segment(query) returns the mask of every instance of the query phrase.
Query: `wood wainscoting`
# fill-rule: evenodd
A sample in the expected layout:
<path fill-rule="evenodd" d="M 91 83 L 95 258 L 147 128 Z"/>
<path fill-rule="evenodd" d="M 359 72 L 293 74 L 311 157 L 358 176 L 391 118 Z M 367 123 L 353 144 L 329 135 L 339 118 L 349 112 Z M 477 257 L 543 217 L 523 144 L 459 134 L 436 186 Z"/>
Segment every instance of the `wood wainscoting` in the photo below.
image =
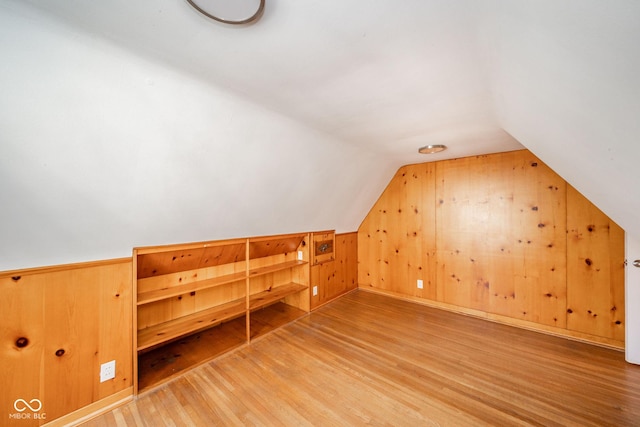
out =
<path fill-rule="evenodd" d="M 64 418 L 64 424 L 88 415 L 88 411 L 98 411 L 106 406 L 132 398 L 133 394 L 132 341 L 132 264 L 130 258 L 4 272 L 0 273 L 0 311 L 2 318 L 0 332 L 0 425 L 10 427 L 28 427 L 40 425 Z M 101 364 L 112 360 L 116 362 L 115 378 L 101 383 L 99 375 Z"/>
<path fill-rule="evenodd" d="M 140 395 L 137 400 L 88 422 L 85 427 L 253 425 L 322 426 L 371 425 L 426 426 L 637 426 L 640 419 L 640 366 L 627 364 L 619 351 L 490 322 L 373 293 L 357 290 L 342 297 L 252 343 L 193 370 L 160 387 Z"/>
<path fill-rule="evenodd" d="M 357 288 L 357 232 L 352 232 L 348 233 L 335 234 L 335 257 L 325 262 L 314 263 L 311 267 L 310 274 L 311 286 L 316 288 L 317 294 L 311 293 L 311 310 L 315 309 Z"/>

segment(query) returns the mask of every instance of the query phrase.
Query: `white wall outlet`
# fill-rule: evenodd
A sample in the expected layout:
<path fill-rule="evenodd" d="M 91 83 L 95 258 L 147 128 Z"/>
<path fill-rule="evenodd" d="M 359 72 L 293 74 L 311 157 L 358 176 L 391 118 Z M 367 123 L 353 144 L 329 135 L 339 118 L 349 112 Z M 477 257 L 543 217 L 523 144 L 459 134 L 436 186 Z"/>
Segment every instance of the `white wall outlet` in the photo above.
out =
<path fill-rule="evenodd" d="M 419 279 L 417 281 L 417 288 L 419 289 L 423 289 L 423 280 Z"/>
<path fill-rule="evenodd" d="M 318 294 L 318 288 L 317 286 L 313 286 L 312 292 L 313 294 L 313 296 L 317 296 Z"/>
<path fill-rule="evenodd" d="M 117 361 L 114 360 L 101 364 L 100 375 L 100 382 L 104 382 L 111 379 L 115 378 L 116 368 L 116 362 Z"/>
<path fill-rule="evenodd" d="M 303 251 L 298 251 L 298 260 L 302 261 L 303 259 Z"/>

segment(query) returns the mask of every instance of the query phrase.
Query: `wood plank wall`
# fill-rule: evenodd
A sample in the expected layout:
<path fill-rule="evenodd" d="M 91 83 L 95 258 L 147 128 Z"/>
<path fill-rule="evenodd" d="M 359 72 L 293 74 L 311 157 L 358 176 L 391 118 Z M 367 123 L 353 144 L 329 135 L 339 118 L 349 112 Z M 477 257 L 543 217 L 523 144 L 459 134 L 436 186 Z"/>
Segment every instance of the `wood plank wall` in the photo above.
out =
<path fill-rule="evenodd" d="M 568 224 L 567 249 L 568 268 L 567 283 L 567 329 L 613 338 L 622 342 L 625 338 L 624 323 L 625 318 L 624 289 L 625 274 L 623 264 L 625 256 L 624 242 L 625 238 L 623 230 L 570 185 L 567 194 L 568 198 L 567 213 Z"/>
<path fill-rule="evenodd" d="M 357 232 L 336 234 L 335 239 L 335 260 L 311 266 L 311 273 L 310 282 L 311 286 L 318 286 L 318 295 L 311 297 L 311 309 L 314 309 L 352 290 L 357 288 Z"/>
<path fill-rule="evenodd" d="M 132 267 L 131 258 L 0 273 L 0 311 L 1 315 L 0 342 L 0 424 L 4 426 L 34 426 L 41 425 L 115 395 L 132 394 Z M 116 360 L 116 379 L 99 383 L 100 364 Z M 33 412 L 20 401 L 17 408 L 13 405 L 19 399 L 32 403 Z"/>
<path fill-rule="evenodd" d="M 400 168 L 358 230 L 358 282 L 361 287 L 507 323 L 622 348 L 624 343 L 624 231 L 528 150 L 405 166 Z M 424 289 L 417 289 L 417 279 L 424 280 Z"/>

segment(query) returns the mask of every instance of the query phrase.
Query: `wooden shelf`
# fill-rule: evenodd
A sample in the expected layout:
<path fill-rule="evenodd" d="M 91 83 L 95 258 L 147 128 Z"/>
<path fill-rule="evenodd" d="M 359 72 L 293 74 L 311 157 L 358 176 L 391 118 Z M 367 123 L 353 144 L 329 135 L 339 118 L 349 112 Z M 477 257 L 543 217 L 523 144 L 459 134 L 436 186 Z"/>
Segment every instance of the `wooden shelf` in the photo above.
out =
<path fill-rule="evenodd" d="M 138 331 L 138 345 L 137 350 L 139 351 L 181 336 L 219 323 L 246 313 L 246 299 L 242 298 L 223 304 L 219 305 L 210 309 L 201 311 L 191 315 L 181 317 L 174 320 L 149 327 Z"/>
<path fill-rule="evenodd" d="M 139 355 L 139 365 L 138 382 L 140 391 L 167 381 L 195 366 L 205 363 L 222 354 L 239 347 L 247 343 L 246 328 L 246 317 L 242 316 L 214 327 L 195 333 Z"/>
<path fill-rule="evenodd" d="M 157 290 L 141 293 L 138 296 L 137 306 L 138 306 L 184 294 L 214 287 L 239 281 L 246 278 L 245 272 L 235 273 L 204 280 L 176 286 L 172 286 Z"/>
<path fill-rule="evenodd" d="M 275 287 L 250 296 L 250 310 L 254 310 L 272 304 L 289 295 L 291 295 L 307 289 L 307 286 L 291 282 L 287 284 Z"/>
<path fill-rule="evenodd" d="M 250 318 L 251 340 L 265 335 L 307 314 L 308 312 L 284 303 L 279 302 L 251 313 Z"/>
<path fill-rule="evenodd" d="M 290 268 L 304 265 L 309 263 L 306 261 L 295 260 L 261 267 L 254 268 L 249 271 L 249 277 L 256 277 L 279 271 L 285 270 Z"/>

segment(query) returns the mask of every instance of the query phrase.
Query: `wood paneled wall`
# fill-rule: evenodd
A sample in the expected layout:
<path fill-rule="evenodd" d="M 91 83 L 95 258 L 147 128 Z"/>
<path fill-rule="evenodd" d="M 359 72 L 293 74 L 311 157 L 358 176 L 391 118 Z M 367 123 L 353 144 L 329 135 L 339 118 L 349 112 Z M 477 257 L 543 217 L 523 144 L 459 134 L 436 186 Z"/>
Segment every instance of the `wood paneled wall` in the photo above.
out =
<path fill-rule="evenodd" d="M 620 347 L 624 347 L 624 232 L 613 222 L 528 150 L 404 166 L 396 174 L 358 230 L 358 276 L 359 286 L 513 324 Z M 423 289 L 417 289 L 417 279 L 424 281 Z"/>
<path fill-rule="evenodd" d="M 131 258 L 107 261 L 0 273 L 0 311 L 1 315 L 0 348 L 0 424 L 4 426 L 37 426 L 51 421 L 114 395 L 132 394 L 132 267 Z M 100 364 L 116 360 L 116 379 L 99 383 Z M 33 411 L 23 403 L 29 403 Z"/>
<path fill-rule="evenodd" d="M 567 249 L 568 268 L 567 283 L 567 329 L 613 338 L 619 341 L 624 341 L 625 337 L 624 325 L 625 317 L 624 290 L 625 273 L 624 268 L 625 249 L 624 245 L 625 237 L 622 229 L 576 190 L 568 185 L 567 223 Z"/>
<path fill-rule="evenodd" d="M 335 239 L 335 260 L 311 266 L 311 276 L 310 281 L 311 286 L 318 286 L 318 295 L 311 297 L 311 309 L 314 309 L 352 290 L 357 288 L 357 232 L 336 234 Z"/>

